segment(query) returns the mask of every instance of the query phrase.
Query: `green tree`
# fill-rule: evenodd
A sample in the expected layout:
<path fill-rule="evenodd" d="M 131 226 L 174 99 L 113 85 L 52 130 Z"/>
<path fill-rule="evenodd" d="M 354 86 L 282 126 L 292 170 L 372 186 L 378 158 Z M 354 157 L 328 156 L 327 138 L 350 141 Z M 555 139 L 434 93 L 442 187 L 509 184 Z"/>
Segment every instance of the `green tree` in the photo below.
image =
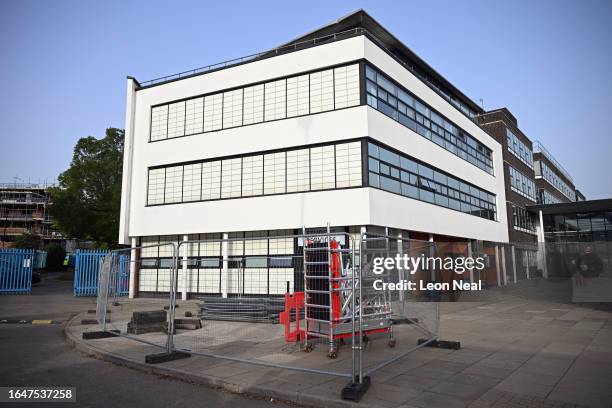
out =
<path fill-rule="evenodd" d="M 21 249 L 37 249 L 39 246 L 39 237 L 28 232 L 16 237 L 13 247 Z"/>
<path fill-rule="evenodd" d="M 66 253 L 66 252 L 62 246 L 56 243 L 51 243 L 45 247 L 46 252 L 47 250 L 46 268 L 49 270 L 59 270 L 63 268 L 63 263 Z"/>
<path fill-rule="evenodd" d="M 71 166 L 58 177 L 58 187 L 51 190 L 53 204 L 51 210 L 56 226 L 66 236 L 78 239 L 91 240 L 101 245 L 112 247 L 117 246 L 120 209 L 124 130 L 113 128 L 107 128 L 105 137 L 99 140 L 91 136 L 80 139 L 75 146 Z"/>

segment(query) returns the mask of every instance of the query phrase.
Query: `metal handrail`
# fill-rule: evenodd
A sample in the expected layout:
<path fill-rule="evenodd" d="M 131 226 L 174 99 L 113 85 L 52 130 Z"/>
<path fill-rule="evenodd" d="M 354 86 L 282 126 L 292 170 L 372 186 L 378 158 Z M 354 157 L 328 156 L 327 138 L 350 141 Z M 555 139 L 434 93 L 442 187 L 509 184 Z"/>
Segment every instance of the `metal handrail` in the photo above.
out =
<path fill-rule="evenodd" d="M 559 163 L 549 151 L 545 148 L 541 142 L 535 141 L 533 144 L 533 153 L 542 153 L 561 173 L 569 180 L 573 183 L 575 182 L 567 170 Z"/>
<path fill-rule="evenodd" d="M 0 183 L 0 189 L 10 188 L 14 188 L 37 189 L 44 189 L 57 186 L 57 183 L 47 183 L 49 182 L 41 183 L 14 183 L 8 182 L 6 183 Z"/>

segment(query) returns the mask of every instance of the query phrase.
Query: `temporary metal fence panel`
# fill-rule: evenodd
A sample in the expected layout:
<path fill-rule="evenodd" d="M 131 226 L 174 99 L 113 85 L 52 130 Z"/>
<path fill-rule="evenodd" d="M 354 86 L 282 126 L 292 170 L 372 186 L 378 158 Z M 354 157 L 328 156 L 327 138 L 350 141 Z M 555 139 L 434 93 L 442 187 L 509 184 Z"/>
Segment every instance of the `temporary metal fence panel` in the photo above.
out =
<path fill-rule="evenodd" d="M 245 236 L 231 236 L 227 239 L 216 239 L 185 241 L 179 244 L 180 263 L 177 286 L 187 291 L 197 299 L 198 311 L 194 328 L 182 329 L 189 319 L 180 318 L 182 323 L 172 340 L 176 350 L 238 362 L 349 378 L 354 378 L 358 365 L 356 358 L 357 321 L 354 313 L 359 271 L 355 267 L 355 238 L 349 234 L 326 232 L 317 234 L 281 235 L 252 234 Z M 206 287 L 219 283 L 217 293 L 196 294 L 194 288 L 202 286 L 202 279 Z"/>
<path fill-rule="evenodd" d="M 96 312 L 96 317 L 101 327 L 102 331 L 106 331 L 106 318 L 108 314 L 108 302 L 110 285 L 112 270 L 112 265 L 113 253 L 104 253 L 100 258 L 100 267 L 98 271 L 97 278 L 96 297 L 97 295 Z M 77 254 L 77 260 L 78 258 L 78 252 Z"/>
<path fill-rule="evenodd" d="M 120 336 L 161 348 L 168 352 L 172 350 L 172 334 L 174 330 L 174 308 L 176 304 L 177 262 L 177 246 L 176 242 L 172 242 L 111 251 L 106 254 L 102 254 L 97 279 L 97 299 L 96 316 L 100 329 L 105 332 L 111 332 Z M 130 271 L 134 270 L 138 272 L 143 266 L 141 254 L 146 252 L 152 248 L 158 249 L 162 248 L 170 257 L 168 281 L 163 283 L 171 290 L 162 298 L 138 298 L 132 299 L 122 296 L 128 293 Z"/>
<path fill-rule="evenodd" d="M 32 272 L 34 265 L 34 249 L 0 249 L 0 294 L 28 294 L 31 292 L 32 278 Z"/>
<path fill-rule="evenodd" d="M 360 337 L 362 373 L 366 376 L 406 356 L 410 353 L 438 339 L 439 333 L 439 300 L 442 294 L 437 290 L 423 290 L 420 283 L 437 282 L 445 279 L 435 268 L 412 264 L 410 259 L 418 260 L 436 256 L 436 246 L 432 242 L 405 239 L 392 236 L 367 233 L 362 236 L 359 248 L 361 276 L 359 301 L 362 327 L 364 334 Z M 389 324 L 389 332 L 383 330 L 369 334 L 364 326 L 383 325 Z"/>
<path fill-rule="evenodd" d="M 77 250 L 76 256 L 74 276 L 74 296 L 96 296 L 97 292 L 99 275 L 101 265 L 104 258 L 109 252 L 102 250 Z M 127 255 L 121 255 L 121 262 L 117 263 L 118 268 L 112 280 L 113 292 L 113 296 L 126 296 L 129 291 L 129 258 L 129 254 Z"/>

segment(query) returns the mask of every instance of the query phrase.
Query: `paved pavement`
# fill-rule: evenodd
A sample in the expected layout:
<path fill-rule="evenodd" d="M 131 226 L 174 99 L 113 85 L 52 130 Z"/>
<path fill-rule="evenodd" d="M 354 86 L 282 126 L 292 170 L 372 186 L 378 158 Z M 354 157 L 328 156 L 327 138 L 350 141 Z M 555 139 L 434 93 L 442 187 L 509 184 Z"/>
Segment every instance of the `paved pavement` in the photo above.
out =
<path fill-rule="evenodd" d="M 564 303 L 563 296 L 568 295 L 561 283 L 538 281 L 493 292 L 489 298 L 476 302 L 442 303 L 441 308 L 441 339 L 462 341 L 462 349 L 456 351 L 428 348 L 419 349 L 403 359 L 372 374 L 372 386 L 359 406 L 394 407 L 561 407 L 586 406 L 612 408 L 612 313 L 590 305 Z M 340 399 L 340 389 L 347 383 L 346 379 L 251 365 L 198 356 L 187 359 L 146 367 L 154 372 L 237 391 L 273 397 L 311 406 L 354 406 Z M 153 347 L 122 338 L 81 341 L 81 333 L 92 328 L 78 324 L 85 314 L 73 320 L 67 328 L 68 336 L 76 346 L 96 355 L 106 356 L 132 366 L 143 366 L 144 355 L 157 351 Z"/>
<path fill-rule="evenodd" d="M 222 407 L 275 407 L 284 405 L 260 399 L 254 399 L 220 390 L 149 374 L 85 356 L 66 344 L 63 324 L 42 325 L 20 324 L 0 324 L 0 386 L 76 386 L 77 404 L 64 404 L 69 407 L 106 407 L 113 406 L 138 407 L 190 407 L 199 406 Z M 30 296 L 0 296 L 0 318 L 68 320 L 74 313 L 92 308 L 96 304 L 92 298 L 72 298 L 71 293 L 71 283 L 50 279 L 36 286 Z M 23 407 L 29 404 L 19 403 L 15 407 Z M 53 406 L 62 406 L 54 402 Z"/>

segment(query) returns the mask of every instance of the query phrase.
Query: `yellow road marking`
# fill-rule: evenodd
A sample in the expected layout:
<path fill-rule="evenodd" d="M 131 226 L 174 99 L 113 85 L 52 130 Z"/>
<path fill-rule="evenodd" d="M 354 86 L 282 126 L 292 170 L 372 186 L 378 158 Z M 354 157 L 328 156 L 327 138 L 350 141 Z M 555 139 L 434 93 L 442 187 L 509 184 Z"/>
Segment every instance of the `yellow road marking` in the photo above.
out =
<path fill-rule="evenodd" d="M 32 323 L 30 324 L 52 324 L 52 320 L 32 320 Z"/>

